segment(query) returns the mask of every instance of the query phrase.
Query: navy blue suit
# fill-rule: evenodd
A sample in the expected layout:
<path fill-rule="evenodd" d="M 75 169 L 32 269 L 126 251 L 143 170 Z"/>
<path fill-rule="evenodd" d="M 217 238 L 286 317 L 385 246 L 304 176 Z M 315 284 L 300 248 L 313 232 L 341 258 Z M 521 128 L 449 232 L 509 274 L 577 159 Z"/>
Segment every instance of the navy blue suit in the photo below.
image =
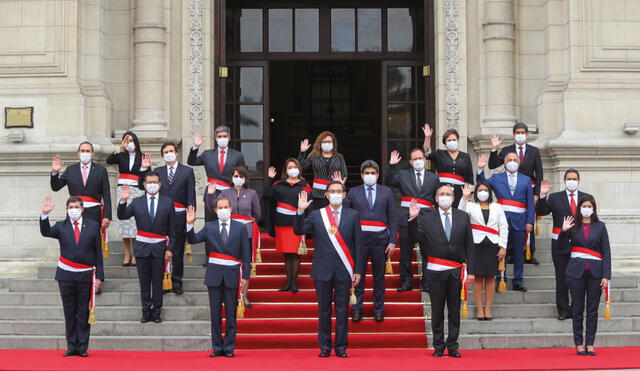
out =
<path fill-rule="evenodd" d="M 334 296 L 336 319 L 336 335 L 334 348 L 337 352 L 346 350 L 348 343 L 348 314 L 349 292 L 352 285 L 352 280 L 348 272 L 330 239 L 329 234 L 323 223 L 320 209 L 315 209 L 306 218 L 302 215 L 295 215 L 294 220 L 294 233 L 301 236 L 312 232 L 315 236 L 315 245 L 311 276 L 314 280 L 319 307 L 319 326 L 318 333 L 319 345 L 322 351 L 328 351 L 332 350 L 331 333 L 331 303 Z M 351 254 L 355 266 L 352 273 L 364 275 L 362 235 L 359 212 L 342 206 L 338 222 L 338 229 Z"/>
<path fill-rule="evenodd" d="M 363 231 L 363 250 L 362 259 L 365 272 L 368 261 L 371 257 L 374 286 L 374 313 L 383 314 L 384 310 L 386 247 L 390 244 L 396 245 L 397 222 L 397 210 L 394 196 L 390 188 L 379 184 L 375 185 L 375 198 L 372 206 L 370 206 L 367 196 L 369 186 L 363 184 L 350 190 L 344 202 L 344 206 L 358 211 L 361 220 L 383 222 L 389 226 L 380 232 L 368 231 Z M 364 295 L 365 281 L 364 275 L 355 290 L 357 302 L 353 307 L 353 311 L 361 312 Z"/>
<path fill-rule="evenodd" d="M 535 221 L 535 206 L 533 198 L 533 192 L 529 177 L 521 173 L 517 173 L 517 181 L 515 190 L 513 196 L 511 195 L 507 172 L 495 174 L 487 180 L 483 171 L 478 173 L 477 178 L 477 182 L 486 180 L 492 187 L 497 199 L 516 201 L 526 205 L 526 212 L 522 213 L 518 213 L 505 210 L 505 214 L 509 225 L 509 234 L 507 248 L 507 253 L 512 252 L 514 259 L 514 274 L 513 285 L 523 285 L 523 277 L 525 254 L 524 248 L 526 241 L 526 225 L 529 224 L 533 225 Z"/>
<path fill-rule="evenodd" d="M 576 346 L 583 345 L 583 315 L 585 308 L 585 297 L 586 299 L 586 340 L 584 344 L 588 346 L 594 344 L 597 327 L 599 302 L 602 291 L 600 285 L 602 278 L 611 279 L 611 253 L 607 229 L 603 222 L 592 222 L 587 240 L 580 225 L 560 234 L 558 242 L 570 247 L 581 247 L 600 254 L 602 260 L 586 259 L 579 257 L 571 257 L 566 269 L 565 275 L 572 299 L 572 314 L 574 342 Z"/>
<path fill-rule="evenodd" d="M 137 261 L 137 268 L 139 280 L 143 317 L 150 319 L 155 319 L 160 317 L 162 305 L 162 282 L 164 270 L 164 259 L 166 250 L 173 250 L 176 232 L 175 223 L 176 216 L 172 199 L 162 195 L 156 195 L 155 218 L 151 219 L 146 195 L 136 198 L 127 207 L 126 203 L 119 203 L 117 213 L 119 220 L 126 220 L 134 216 L 138 232 L 146 232 L 169 237 L 168 242 L 149 243 L 136 240 L 134 250 L 134 255 Z"/>
<path fill-rule="evenodd" d="M 65 319 L 65 329 L 67 344 L 67 350 L 71 352 L 86 353 L 89 341 L 90 327 L 88 323 L 92 278 L 92 272 L 69 272 L 58 267 L 55 276 L 58 283 L 62 300 Z M 60 248 L 60 256 L 70 261 L 96 268 L 96 279 L 104 280 L 103 260 L 101 246 L 101 234 L 100 225 L 91 219 L 82 218 L 79 243 L 76 243 L 73 224 L 68 218 L 63 221 L 57 222 L 52 228 L 48 217 L 40 220 L 40 229 L 42 236 L 58 239 Z"/>
<path fill-rule="evenodd" d="M 186 235 L 190 244 L 205 242 L 207 256 L 211 253 L 219 253 L 231 256 L 241 261 L 241 265 L 230 266 L 208 263 L 204 283 L 208 288 L 211 318 L 212 349 L 216 352 L 233 352 L 236 342 L 236 312 L 238 300 L 238 293 L 240 269 L 242 269 L 242 279 L 250 279 L 252 251 L 244 224 L 231 220 L 227 224 L 228 238 L 226 245 L 222 240 L 220 230 L 220 220 L 210 222 L 207 222 L 202 230 L 196 234 L 192 227 Z M 222 301 L 225 305 L 226 317 L 226 331 L 223 339 L 222 335 Z"/>

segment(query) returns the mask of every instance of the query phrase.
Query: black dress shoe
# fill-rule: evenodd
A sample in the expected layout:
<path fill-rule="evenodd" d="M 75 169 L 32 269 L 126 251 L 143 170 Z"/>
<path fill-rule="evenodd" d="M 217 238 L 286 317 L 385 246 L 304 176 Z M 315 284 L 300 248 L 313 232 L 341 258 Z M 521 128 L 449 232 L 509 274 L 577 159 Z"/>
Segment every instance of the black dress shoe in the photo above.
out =
<path fill-rule="evenodd" d="M 538 265 L 540 264 L 538 260 L 534 257 L 533 257 L 529 260 L 525 260 L 525 264 L 529 264 Z"/>
<path fill-rule="evenodd" d="M 330 351 L 328 350 L 322 350 L 320 354 L 319 353 L 319 357 L 324 358 L 329 357 L 330 355 Z"/>
<path fill-rule="evenodd" d="M 234 353 L 232 352 L 225 352 L 224 355 L 226 357 L 231 358 L 235 357 Z"/>
<path fill-rule="evenodd" d="M 163 322 L 160 316 L 157 316 L 157 317 L 153 319 L 153 322 L 157 324 L 161 323 Z"/>
<path fill-rule="evenodd" d="M 142 318 L 141 316 L 140 322 L 144 324 L 145 323 L 146 323 L 150 322 L 150 318 L 149 318 L 145 316 L 143 316 Z"/>
<path fill-rule="evenodd" d="M 163 292 L 163 296 L 164 295 L 172 292 L 172 290 L 163 290 L 162 294 Z"/>
<path fill-rule="evenodd" d="M 252 308 L 253 306 L 254 305 L 250 302 L 245 302 L 244 305 L 245 308 Z"/>
<path fill-rule="evenodd" d="M 177 295 L 182 295 L 183 293 L 183 292 L 182 288 L 177 288 L 173 289 L 173 292 Z"/>
<path fill-rule="evenodd" d="M 527 288 L 522 285 L 513 285 L 513 291 L 527 292 L 528 291 Z"/>
<path fill-rule="evenodd" d="M 413 288 L 409 285 L 404 284 L 399 288 L 397 290 L 398 292 L 402 292 L 411 291 L 412 289 Z"/>
<path fill-rule="evenodd" d="M 440 351 L 437 350 L 433 352 L 432 356 L 435 357 L 439 357 L 437 358 L 443 357 L 443 353 L 444 352 Z"/>
<path fill-rule="evenodd" d="M 88 358 L 88 353 L 86 352 L 82 352 L 80 353 L 76 353 L 78 356 L 86 358 L 87 356 Z"/>
<path fill-rule="evenodd" d="M 290 291 L 293 293 L 297 293 L 299 291 L 297 286 L 295 282 L 291 284 Z"/>
<path fill-rule="evenodd" d="M 348 358 L 349 356 L 344 350 L 340 351 L 336 350 L 335 353 L 337 357 L 344 358 Z"/>
<path fill-rule="evenodd" d="M 484 321 L 492 321 L 492 317 L 484 317 Z"/>
<path fill-rule="evenodd" d="M 384 321 L 384 315 L 381 313 L 378 313 L 374 314 L 374 319 L 376 322 L 380 322 Z"/>
<path fill-rule="evenodd" d="M 224 355 L 225 354 L 221 351 L 212 351 L 214 352 L 210 353 L 209 357 L 219 357 Z"/>
<path fill-rule="evenodd" d="M 566 320 L 571 318 L 571 316 L 567 314 L 561 314 L 556 318 L 561 321 Z"/>
<path fill-rule="evenodd" d="M 126 262 L 128 263 L 123 263 L 122 266 L 125 267 L 130 266 L 130 262 Z"/>
<path fill-rule="evenodd" d="M 362 315 L 360 311 L 353 311 L 352 320 L 352 322 L 360 322 L 362 319 Z"/>
<path fill-rule="evenodd" d="M 136 267 L 136 263 L 131 263 L 130 266 L 132 267 Z"/>
<path fill-rule="evenodd" d="M 447 352 L 450 357 L 456 358 L 460 358 L 461 356 L 460 352 L 459 352 L 456 350 L 451 350 Z"/>
<path fill-rule="evenodd" d="M 97 295 L 101 295 L 102 293 L 102 288 L 100 288 L 94 293 Z"/>
<path fill-rule="evenodd" d="M 76 353 L 75 351 L 68 351 L 63 354 L 63 357 L 71 357 L 77 354 Z"/>
<path fill-rule="evenodd" d="M 291 285 L 292 284 L 288 283 L 280 289 L 277 291 L 281 292 L 285 292 L 290 290 L 291 289 Z"/>

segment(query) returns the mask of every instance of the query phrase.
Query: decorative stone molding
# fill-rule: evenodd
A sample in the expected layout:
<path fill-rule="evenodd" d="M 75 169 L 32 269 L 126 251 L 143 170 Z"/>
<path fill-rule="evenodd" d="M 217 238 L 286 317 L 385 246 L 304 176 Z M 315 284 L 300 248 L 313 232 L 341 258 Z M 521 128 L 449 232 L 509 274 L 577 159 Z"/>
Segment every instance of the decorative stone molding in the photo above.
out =
<path fill-rule="evenodd" d="M 161 29 L 166 31 L 168 27 L 164 24 L 160 23 L 137 23 L 132 26 L 134 30 L 137 29 L 150 28 L 154 28 Z"/>
<path fill-rule="evenodd" d="M 163 46 L 167 44 L 167 42 L 163 40 L 154 40 L 148 39 L 150 40 L 136 40 L 132 43 L 135 45 L 136 44 L 146 44 L 155 43 L 163 45 Z"/>
<path fill-rule="evenodd" d="M 491 36 L 483 37 L 483 41 L 502 40 L 510 40 L 515 41 L 515 37 L 514 36 L 500 35 L 493 35 L 495 36 Z"/>
<path fill-rule="evenodd" d="M 482 23 L 482 26 L 497 25 L 514 25 L 516 24 L 515 21 L 511 20 L 503 19 L 490 19 L 492 20 L 487 20 Z"/>
<path fill-rule="evenodd" d="M 459 70 L 459 4 L 458 0 L 445 0 L 446 47 L 446 84 L 447 88 L 446 97 L 446 116 L 447 128 L 459 129 L 460 110 L 459 106 L 460 100 L 460 90 L 459 85 L 460 81 Z"/>
<path fill-rule="evenodd" d="M 196 132 L 203 132 L 203 81 L 204 77 L 203 58 L 204 54 L 203 47 L 203 19 L 202 0 L 190 0 L 190 45 L 189 64 L 190 68 L 189 83 L 189 119 L 190 125 L 189 132 L 192 138 Z M 196 181 L 198 190 L 204 189 L 205 181 L 201 170 L 196 171 Z"/>

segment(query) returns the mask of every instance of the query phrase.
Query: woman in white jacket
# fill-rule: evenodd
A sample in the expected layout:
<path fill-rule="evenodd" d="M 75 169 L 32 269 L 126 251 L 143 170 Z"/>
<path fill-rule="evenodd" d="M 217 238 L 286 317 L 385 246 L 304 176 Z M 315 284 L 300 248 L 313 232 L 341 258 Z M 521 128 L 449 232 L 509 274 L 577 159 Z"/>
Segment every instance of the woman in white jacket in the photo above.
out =
<path fill-rule="evenodd" d="M 497 202 L 493 202 L 492 189 L 488 183 L 483 181 L 478 183 L 473 197 L 475 202 L 470 202 L 473 191 L 472 185 L 466 184 L 463 190 L 463 196 L 458 208 L 469 213 L 472 226 L 474 242 L 474 248 L 470 253 L 469 265 L 467 269 L 469 274 L 475 275 L 473 286 L 474 297 L 477 305 L 477 319 L 481 321 L 492 321 L 491 305 L 492 306 L 495 287 L 495 278 L 498 271 L 498 263 L 505 258 L 508 235 L 508 223 L 503 209 Z M 485 292 L 486 302 L 483 307 L 482 303 L 483 287 Z"/>

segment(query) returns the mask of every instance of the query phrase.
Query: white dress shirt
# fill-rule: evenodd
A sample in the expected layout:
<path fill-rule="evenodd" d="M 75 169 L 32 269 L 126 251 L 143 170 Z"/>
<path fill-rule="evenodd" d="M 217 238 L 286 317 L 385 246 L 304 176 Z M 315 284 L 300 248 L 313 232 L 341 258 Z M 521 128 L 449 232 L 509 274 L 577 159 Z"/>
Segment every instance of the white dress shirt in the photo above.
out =
<path fill-rule="evenodd" d="M 445 228 L 445 212 L 448 213 L 449 220 L 452 226 L 452 212 L 453 208 L 451 207 L 446 211 L 441 208 L 438 208 L 440 214 L 441 222 L 443 227 L 443 231 Z"/>
<path fill-rule="evenodd" d="M 170 169 L 171 168 L 173 168 L 174 179 L 177 171 L 177 168 L 179 163 L 177 162 L 172 166 L 171 166 L 167 164 L 167 177 L 169 177 Z"/>
<path fill-rule="evenodd" d="M 136 152 L 129 152 L 129 170 L 131 171 L 134 165 L 135 160 Z"/>

